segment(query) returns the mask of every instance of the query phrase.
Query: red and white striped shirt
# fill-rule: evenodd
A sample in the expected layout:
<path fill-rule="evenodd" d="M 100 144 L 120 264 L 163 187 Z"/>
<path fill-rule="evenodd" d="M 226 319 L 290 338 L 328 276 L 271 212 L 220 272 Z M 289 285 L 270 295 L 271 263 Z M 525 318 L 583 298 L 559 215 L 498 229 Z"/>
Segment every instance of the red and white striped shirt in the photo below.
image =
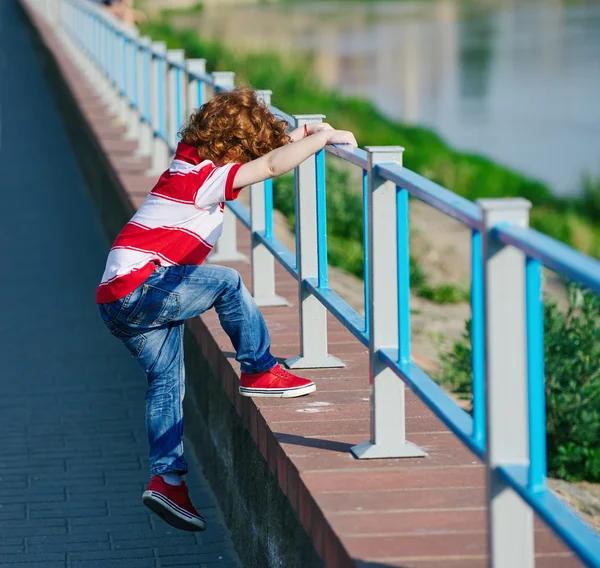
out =
<path fill-rule="evenodd" d="M 163 174 L 142 205 L 117 237 L 109 253 L 104 273 L 96 294 L 96 303 L 107 303 L 123 298 L 145 281 L 158 263 L 163 266 L 202 264 L 222 232 L 224 201 L 234 200 L 240 192 L 233 189 L 234 176 L 242 164 L 229 164 L 218 168 L 209 160 L 200 161 L 196 148 L 180 142 L 170 168 Z"/>

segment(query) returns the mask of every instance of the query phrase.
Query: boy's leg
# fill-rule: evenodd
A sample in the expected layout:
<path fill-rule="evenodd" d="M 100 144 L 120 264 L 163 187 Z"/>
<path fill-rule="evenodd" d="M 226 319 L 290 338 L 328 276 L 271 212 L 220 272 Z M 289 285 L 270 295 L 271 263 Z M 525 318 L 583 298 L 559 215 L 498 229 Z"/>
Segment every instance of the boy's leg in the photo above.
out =
<path fill-rule="evenodd" d="M 243 396 L 274 397 L 294 397 L 303 396 L 316 390 L 315 384 L 310 380 L 295 376 L 280 367 L 270 352 L 270 339 L 264 319 L 254 300 L 244 285 L 240 276 L 236 271 L 225 267 L 209 265 L 185 267 L 182 283 L 177 289 L 181 296 L 182 309 L 179 318 L 186 319 L 202 313 L 213 306 L 216 310 L 223 328 L 229 336 L 236 351 L 236 360 L 241 363 L 241 374 L 239 391 Z M 172 271 L 172 275 L 178 274 L 178 269 Z"/>
<path fill-rule="evenodd" d="M 187 473 L 187 464 L 184 457 L 182 440 L 183 428 L 183 419 L 182 404 L 185 388 L 185 374 L 183 360 L 183 323 L 175 322 L 160 328 L 150 329 L 123 341 L 125 345 L 140 364 L 146 375 L 148 383 L 145 402 L 146 408 L 146 427 L 150 448 L 149 453 L 151 476 L 169 472 L 177 472 L 181 474 Z"/>
<path fill-rule="evenodd" d="M 241 365 L 242 372 L 251 373 L 261 373 L 274 367 L 277 363 L 270 351 L 270 338 L 264 319 L 254 300 L 244 285 L 239 273 L 227 267 L 211 265 L 178 267 L 167 270 L 174 276 L 181 274 L 180 283 L 174 290 L 180 295 L 180 313 L 176 320 L 185 320 L 199 315 L 214 307 L 224 330 L 230 338 L 236 353 L 236 359 Z"/>

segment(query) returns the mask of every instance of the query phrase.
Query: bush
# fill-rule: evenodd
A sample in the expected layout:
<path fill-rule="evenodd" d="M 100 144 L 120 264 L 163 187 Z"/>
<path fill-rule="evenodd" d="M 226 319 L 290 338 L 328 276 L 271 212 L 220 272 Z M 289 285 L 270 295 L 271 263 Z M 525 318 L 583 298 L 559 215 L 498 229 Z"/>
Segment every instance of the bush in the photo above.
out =
<path fill-rule="evenodd" d="M 569 289 L 569 300 L 566 312 L 561 312 L 553 301 L 546 301 L 544 310 L 546 399 L 547 417 L 548 470 L 551 475 L 570 481 L 583 480 L 600 483 L 600 297 L 572 285 Z M 462 338 L 455 342 L 450 350 L 442 355 L 442 369 L 438 380 L 466 399 L 471 397 L 471 321 L 468 320 Z"/>

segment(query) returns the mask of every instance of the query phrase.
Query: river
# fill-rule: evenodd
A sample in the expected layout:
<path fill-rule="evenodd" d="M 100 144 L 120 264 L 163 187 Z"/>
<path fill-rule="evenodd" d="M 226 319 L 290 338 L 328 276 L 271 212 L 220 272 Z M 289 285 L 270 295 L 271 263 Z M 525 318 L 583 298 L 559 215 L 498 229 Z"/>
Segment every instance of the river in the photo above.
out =
<path fill-rule="evenodd" d="M 306 50 L 315 54 L 315 70 L 322 82 L 345 93 L 369 98 L 388 116 L 434 129 L 455 148 L 480 153 L 548 183 L 557 194 L 578 194 L 584 172 L 600 176 L 600 0 L 576 1 L 486 1 L 434 0 L 412 2 L 307 2 L 210 7 L 193 21 L 188 15 L 185 23 L 196 25 L 202 35 L 222 38 L 229 46 L 239 50 L 277 49 L 287 55 Z"/>

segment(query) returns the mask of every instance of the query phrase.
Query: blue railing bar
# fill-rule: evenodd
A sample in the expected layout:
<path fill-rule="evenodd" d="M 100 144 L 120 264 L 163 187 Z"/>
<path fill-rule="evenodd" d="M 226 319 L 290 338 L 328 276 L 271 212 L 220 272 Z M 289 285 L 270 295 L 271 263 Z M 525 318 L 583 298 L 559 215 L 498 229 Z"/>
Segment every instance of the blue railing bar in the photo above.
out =
<path fill-rule="evenodd" d="M 316 198 L 317 244 L 318 279 L 320 288 L 328 288 L 328 275 L 327 232 L 326 209 L 326 185 L 325 162 L 325 154 L 323 149 L 315 154 L 316 180 Z"/>
<path fill-rule="evenodd" d="M 184 87 L 183 82 L 184 72 L 179 66 L 176 70 L 175 82 L 176 88 L 175 87 L 176 109 L 177 131 L 176 138 L 177 142 L 180 140 L 179 135 L 179 131 L 185 119 L 184 112 L 185 114 L 184 101 L 183 99 L 184 95 Z"/>
<path fill-rule="evenodd" d="M 138 79 L 139 81 L 138 57 L 139 43 L 134 41 L 131 51 L 133 72 L 132 83 L 132 103 L 131 105 L 134 110 L 139 110 L 140 106 L 140 100 L 139 93 L 140 89 Z"/>
<path fill-rule="evenodd" d="M 357 312 L 342 298 L 334 291 L 329 288 L 318 287 L 318 282 L 316 278 L 307 278 L 302 283 L 303 287 L 317 298 L 340 323 L 349 331 L 367 348 L 369 344 L 369 339 L 364 331 L 365 325 L 364 318 Z"/>
<path fill-rule="evenodd" d="M 409 211 L 408 192 L 403 188 L 396 186 L 396 211 L 397 215 L 396 226 L 397 254 L 397 277 L 398 311 L 397 316 L 398 328 L 399 362 L 404 363 L 409 363 L 411 358 L 410 346 L 411 342 L 410 333 L 410 264 L 409 233 Z"/>
<path fill-rule="evenodd" d="M 187 72 L 187 68 L 185 62 L 186 61 L 178 61 L 167 58 L 167 63 L 169 68 L 174 68 L 182 71 Z"/>
<path fill-rule="evenodd" d="M 274 237 L 266 237 L 264 232 L 255 231 L 252 236 L 263 244 L 273 255 L 278 262 L 297 280 L 298 276 L 296 268 L 296 256 L 290 252 L 281 241 Z M 230 201 L 225 204 L 247 229 L 251 230 L 250 212 L 247 208 L 237 201 Z"/>
<path fill-rule="evenodd" d="M 235 215 L 245 227 L 249 230 L 251 229 L 250 211 L 243 205 L 237 201 L 227 201 L 226 205 Z"/>
<path fill-rule="evenodd" d="M 142 84 L 143 92 L 143 98 L 144 102 L 143 107 L 142 119 L 145 123 L 150 124 L 152 123 L 151 115 L 152 111 L 150 93 L 150 66 L 151 58 L 147 49 L 144 49 L 145 53 L 143 55 L 142 64 L 143 86 Z"/>
<path fill-rule="evenodd" d="M 481 213 L 478 205 L 460 196 L 412 171 L 395 164 L 382 164 L 375 167 L 377 174 L 401 187 L 405 188 L 410 194 L 471 228 L 481 229 Z"/>
<path fill-rule="evenodd" d="M 492 235 L 504 244 L 514 246 L 522 251 L 528 256 L 542 262 L 545 266 L 594 291 L 596 294 L 600 294 L 600 262 L 552 238 L 532 229 L 526 229 L 506 224 L 508 225 L 496 226 L 492 231 Z"/>
<path fill-rule="evenodd" d="M 124 34 L 122 34 L 122 38 L 121 55 L 122 60 L 121 64 L 122 68 L 122 72 L 120 90 L 120 94 L 123 96 L 129 97 L 128 86 L 128 75 L 129 71 L 128 66 L 128 59 L 127 54 L 129 38 Z"/>
<path fill-rule="evenodd" d="M 296 256 L 286 248 L 284 244 L 275 237 L 267 238 L 263 232 L 254 232 L 253 236 L 259 241 L 272 253 L 275 258 L 287 271 L 287 272 L 297 280 L 298 279 L 297 264 Z"/>
<path fill-rule="evenodd" d="M 600 539 L 594 530 L 583 521 L 564 503 L 548 489 L 532 492 L 528 487 L 528 465 L 504 465 L 497 468 L 499 474 L 503 482 L 514 489 L 550 527 L 565 544 L 590 568 L 600 568 Z"/>
<path fill-rule="evenodd" d="M 378 358 L 387 364 L 411 389 L 422 401 L 478 458 L 483 459 L 484 453 L 480 447 L 475 442 L 472 435 L 473 427 L 473 421 L 470 415 L 456 404 L 454 400 L 422 370 L 413 363 L 398 363 L 398 349 L 387 348 L 378 350 Z"/>
<path fill-rule="evenodd" d="M 363 169 L 367 169 L 367 154 L 364 150 L 347 145 L 327 145 L 325 148 L 327 152 L 353 164 Z"/>
<path fill-rule="evenodd" d="M 544 369 L 544 317 L 542 283 L 542 266 L 539 261 L 528 257 L 526 261 L 525 273 L 526 281 L 526 311 L 528 411 L 529 449 L 530 463 L 528 484 L 531 491 L 537 491 L 545 488 L 547 471 L 546 460 L 546 423 Z"/>
<path fill-rule="evenodd" d="M 285 119 L 291 127 L 296 127 L 296 119 L 292 116 L 288 114 L 280 109 L 272 105 L 267 105 L 272 114 L 281 118 Z"/>
<path fill-rule="evenodd" d="M 364 333 L 369 338 L 370 328 L 370 306 L 369 297 L 370 289 L 369 258 L 369 222 L 368 199 L 369 183 L 367 170 L 363 169 L 362 189 L 363 193 L 363 251 L 363 287 L 364 301 L 365 323 Z"/>
<path fill-rule="evenodd" d="M 199 73 L 197 72 L 187 71 L 188 74 L 191 79 L 195 80 L 200 81 L 211 86 L 214 85 L 214 81 L 211 75 L 207 74 Z"/>
<path fill-rule="evenodd" d="M 483 266 L 481 232 L 473 228 L 471 238 L 471 311 L 472 315 L 471 326 L 471 344 L 473 415 L 473 431 L 474 441 L 483 449 L 485 445 L 485 426 L 486 422 L 485 409 L 485 348 L 484 299 Z"/>
<path fill-rule="evenodd" d="M 264 181 L 264 197 L 265 219 L 265 237 L 270 239 L 273 235 L 273 179 L 268 179 Z"/>
<path fill-rule="evenodd" d="M 158 63 L 160 64 L 159 79 L 157 87 L 158 95 L 157 93 L 158 104 L 157 108 L 158 118 L 158 126 L 156 134 L 170 146 L 169 136 L 166 130 L 166 120 L 167 116 L 166 103 L 166 82 L 166 69 L 165 58 L 158 58 L 162 61 Z"/>

